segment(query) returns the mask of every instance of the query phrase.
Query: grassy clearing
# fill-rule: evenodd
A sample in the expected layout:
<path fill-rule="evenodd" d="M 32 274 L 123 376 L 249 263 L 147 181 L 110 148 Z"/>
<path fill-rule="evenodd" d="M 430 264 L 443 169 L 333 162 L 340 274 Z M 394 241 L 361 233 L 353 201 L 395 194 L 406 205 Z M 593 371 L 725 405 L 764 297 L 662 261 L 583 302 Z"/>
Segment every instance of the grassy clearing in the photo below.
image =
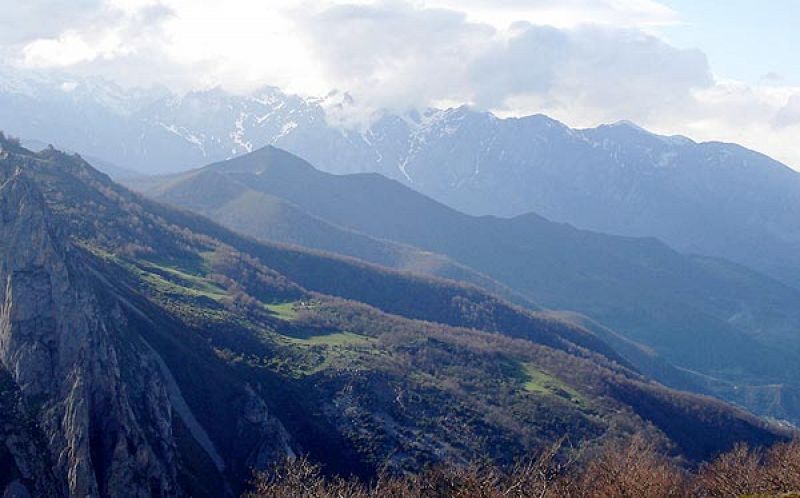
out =
<path fill-rule="evenodd" d="M 194 274 L 182 268 L 151 261 L 139 260 L 129 268 L 137 273 L 145 281 L 158 291 L 166 294 L 183 295 L 190 297 L 205 297 L 217 301 L 223 300 L 227 295 L 225 290 L 213 282 L 200 275 Z"/>
<path fill-rule="evenodd" d="M 297 306 L 299 306 L 299 302 L 285 302 L 287 303 L 268 304 L 264 304 L 265 308 L 279 319 L 286 321 L 292 321 L 296 319 L 298 315 Z"/>
<path fill-rule="evenodd" d="M 523 363 L 522 368 L 525 381 L 523 387 L 525 391 L 542 395 L 554 395 L 576 403 L 583 404 L 585 400 L 582 395 L 558 379 L 538 369 L 532 363 Z"/>
<path fill-rule="evenodd" d="M 84 241 L 76 240 L 75 243 L 88 251 L 94 255 L 106 261 L 113 262 L 118 262 L 118 258 L 112 253 L 96 245 L 90 244 Z"/>
<path fill-rule="evenodd" d="M 275 332 L 275 340 L 287 347 L 284 353 L 262 359 L 262 365 L 274 371 L 300 379 L 328 370 L 333 371 L 350 368 L 360 364 L 364 364 L 364 358 L 375 353 L 372 343 L 375 339 L 347 332 L 326 333 L 301 337 L 285 335 Z"/>
<path fill-rule="evenodd" d="M 305 338 L 291 338 L 290 341 L 297 344 L 301 344 L 313 346 L 320 345 L 336 347 L 341 346 L 364 345 L 369 343 L 373 340 L 368 337 L 359 335 L 349 332 L 338 332 L 335 333 L 312 336 Z"/>
<path fill-rule="evenodd" d="M 278 318 L 285 321 L 293 321 L 297 319 L 301 311 L 312 311 L 318 306 L 312 301 L 290 301 L 292 302 L 274 303 L 263 303 L 263 305 L 267 310 Z"/>

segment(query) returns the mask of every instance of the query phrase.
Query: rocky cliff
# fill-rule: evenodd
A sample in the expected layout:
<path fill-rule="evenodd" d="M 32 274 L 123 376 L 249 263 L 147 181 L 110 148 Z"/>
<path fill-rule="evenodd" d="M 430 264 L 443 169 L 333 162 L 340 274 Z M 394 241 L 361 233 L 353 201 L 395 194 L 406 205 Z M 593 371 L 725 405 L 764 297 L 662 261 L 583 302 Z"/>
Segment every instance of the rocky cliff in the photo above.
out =
<path fill-rule="evenodd" d="M 179 478 L 191 464 L 178 456 L 179 437 L 175 427 L 182 426 L 216 469 L 220 482 L 225 482 L 226 463 L 184 399 L 182 392 L 165 362 L 139 331 L 143 327 L 159 327 L 148 316 L 118 293 L 92 267 L 87 255 L 52 224 L 56 218 L 24 167 L 31 157 L 13 166 L 6 157 L 0 194 L 0 363 L 7 374 L 7 404 L 20 415 L 7 423 L 5 453 L 11 470 L 0 482 L 10 492 L 39 496 L 45 488 L 53 496 L 125 496 L 136 497 L 186 495 Z M 273 439 L 258 444 L 269 447 L 253 458 L 262 464 L 271 449 L 288 447 L 281 429 L 273 430 L 274 421 L 267 414 L 265 404 L 251 390 L 242 388 L 240 395 L 244 408 L 239 415 L 242 424 L 251 425 L 251 435 L 257 442 L 260 434 L 269 431 Z M 139 315 L 134 326 L 128 318 L 133 314 Z"/>

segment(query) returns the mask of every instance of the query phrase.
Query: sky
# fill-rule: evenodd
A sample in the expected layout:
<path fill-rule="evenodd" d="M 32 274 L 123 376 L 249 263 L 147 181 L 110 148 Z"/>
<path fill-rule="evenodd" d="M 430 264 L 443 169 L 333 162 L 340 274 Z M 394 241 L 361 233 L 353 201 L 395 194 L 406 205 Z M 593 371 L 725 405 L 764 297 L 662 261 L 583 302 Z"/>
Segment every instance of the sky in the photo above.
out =
<path fill-rule="evenodd" d="M 800 16 L 800 0 L 371 0 L 53 0 L 0 0 L 3 27 L 0 31 L 0 62 L 16 71 L 52 72 L 60 77 L 98 75 L 126 86 L 165 85 L 179 91 L 218 86 L 235 93 L 245 93 L 267 84 L 301 95 L 323 95 L 334 89 L 351 93 L 354 103 L 340 122 L 344 126 L 362 126 L 382 110 L 403 111 L 417 108 L 466 104 L 505 116 L 544 113 L 578 128 L 627 119 L 658 133 L 686 135 L 695 139 L 737 142 L 770 155 L 800 170 L 800 68 L 794 50 L 800 46 L 800 32 L 793 24 Z"/>
<path fill-rule="evenodd" d="M 796 47 L 800 47 L 800 31 L 796 28 L 800 17 L 800 3 L 796 0 L 769 0 L 760 2 L 749 0 L 727 0 L 720 2 L 689 0 L 671 0 L 663 3 L 680 13 L 680 22 L 663 31 L 670 43 L 680 47 L 699 47 L 707 53 L 714 72 L 722 76 L 758 85 L 766 75 L 777 76 L 786 84 L 800 85 L 800 63 L 796 63 Z"/>

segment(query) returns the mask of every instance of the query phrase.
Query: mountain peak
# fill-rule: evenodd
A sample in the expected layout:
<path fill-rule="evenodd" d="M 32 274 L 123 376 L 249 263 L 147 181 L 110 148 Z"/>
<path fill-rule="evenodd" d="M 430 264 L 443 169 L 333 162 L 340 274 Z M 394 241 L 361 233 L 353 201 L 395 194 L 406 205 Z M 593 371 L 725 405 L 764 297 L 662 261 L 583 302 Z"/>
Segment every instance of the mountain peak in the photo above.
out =
<path fill-rule="evenodd" d="M 609 127 L 622 127 L 627 128 L 644 133 L 653 134 L 641 126 L 630 120 L 624 119 L 607 125 Z"/>
<path fill-rule="evenodd" d="M 272 145 L 268 145 L 251 152 L 209 165 L 205 170 L 223 170 L 227 173 L 242 173 L 260 175 L 267 171 L 279 170 L 285 172 L 316 171 L 313 167 L 304 160 L 284 150 Z"/>
<path fill-rule="evenodd" d="M 622 120 L 608 124 L 603 124 L 593 128 L 583 129 L 579 131 L 585 136 L 595 137 L 605 139 L 611 138 L 616 140 L 651 141 L 671 146 L 681 146 L 694 144 L 695 142 L 688 138 L 680 135 L 674 135 L 670 136 L 657 134 L 629 120 Z"/>
<path fill-rule="evenodd" d="M 662 138 L 630 120 L 624 119 L 612 123 L 602 124 L 596 127 L 583 130 L 589 132 L 593 131 L 602 132 L 610 132 L 616 134 L 623 134 L 626 136 L 638 136 L 656 138 Z"/>
<path fill-rule="evenodd" d="M 10 153 L 22 154 L 26 153 L 33 154 L 26 149 L 22 147 L 20 139 L 11 136 L 7 136 L 4 132 L 0 131 L 0 157 L 1 157 Z"/>
<path fill-rule="evenodd" d="M 511 118 L 505 118 L 507 119 L 534 125 L 538 127 L 556 130 L 560 130 L 572 133 L 573 130 L 560 121 L 544 114 L 539 113 L 531 115 Z"/>

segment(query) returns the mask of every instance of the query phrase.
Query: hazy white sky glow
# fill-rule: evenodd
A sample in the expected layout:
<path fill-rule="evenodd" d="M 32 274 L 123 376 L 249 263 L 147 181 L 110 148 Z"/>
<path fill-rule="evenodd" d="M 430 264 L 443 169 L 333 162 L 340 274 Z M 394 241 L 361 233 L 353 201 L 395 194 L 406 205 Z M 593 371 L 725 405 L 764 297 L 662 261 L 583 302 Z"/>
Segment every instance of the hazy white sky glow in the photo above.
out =
<path fill-rule="evenodd" d="M 696 139 L 734 141 L 767 153 L 800 169 L 800 86 L 790 43 L 800 41 L 789 24 L 778 20 L 784 0 L 769 3 L 773 16 L 763 2 L 735 0 L 725 17 L 726 2 L 706 0 L 314 0 L 116 0 L 0 0 L 0 12 L 13 17 L 0 32 L 0 54 L 5 64 L 27 69 L 66 71 L 78 75 L 101 75 L 128 86 L 161 83 L 178 90 L 219 85 L 232 92 L 245 92 L 268 83 L 294 93 L 316 96 L 337 88 L 351 93 L 356 103 L 349 122 L 361 122 L 380 109 L 404 110 L 417 107 L 466 103 L 505 115 L 545 113 L 574 126 L 588 126 L 627 118 L 657 132 L 684 134 Z M 747 45 L 736 36 L 735 14 L 747 28 Z M 725 50 L 741 45 L 742 57 L 733 57 Z M 708 35 L 709 31 L 730 38 L 732 45 Z M 759 24 L 748 24 L 748 8 Z M 773 47 L 762 45 L 759 31 Z"/>

